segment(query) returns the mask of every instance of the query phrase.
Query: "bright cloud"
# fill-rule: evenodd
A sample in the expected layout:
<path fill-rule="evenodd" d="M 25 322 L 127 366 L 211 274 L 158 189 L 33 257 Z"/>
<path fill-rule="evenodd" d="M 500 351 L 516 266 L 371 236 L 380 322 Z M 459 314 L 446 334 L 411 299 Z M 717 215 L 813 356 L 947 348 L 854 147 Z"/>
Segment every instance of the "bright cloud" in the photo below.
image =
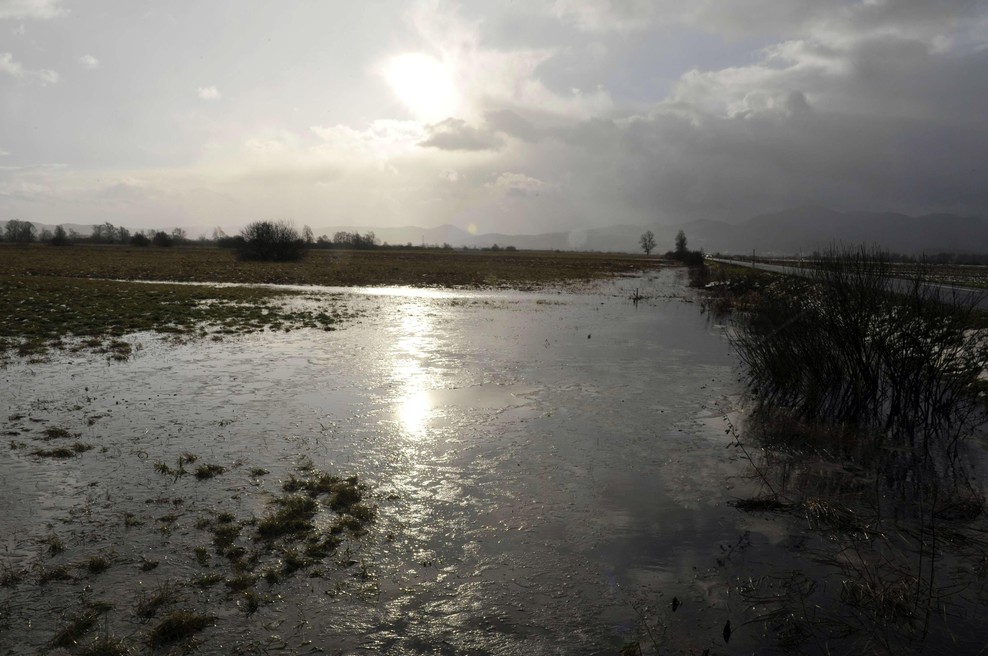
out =
<path fill-rule="evenodd" d="M 64 15 L 66 11 L 61 5 L 61 0 L 0 0 L 0 19 L 49 19 Z"/>
<path fill-rule="evenodd" d="M 215 86 L 209 86 L 207 87 L 199 87 L 197 91 L 198 97 L 203 100 L 207 100 L 209 101 L 221 99 L 221 94 Z"/>
<path fill-rule="evenodd" d="M 80 63 L 86 68 L 90 70 L 94 70 L 99 68 L 100 64 L 99 60 L 95 57 L 91 55 L 84 55 L 79 58 Z"/>
<path fill-rule="evenodd" d="M 14 59 L 13 55 L 10 52 L 0 53 L 0 72 L 5 73 L 13 77 L 23 79 L 32 80 L 44 85 L 53 84 L 59 82 L 59 76 L 57 72 L 48 69 L 32 70 L 25 69 L 21 63 Z"/>

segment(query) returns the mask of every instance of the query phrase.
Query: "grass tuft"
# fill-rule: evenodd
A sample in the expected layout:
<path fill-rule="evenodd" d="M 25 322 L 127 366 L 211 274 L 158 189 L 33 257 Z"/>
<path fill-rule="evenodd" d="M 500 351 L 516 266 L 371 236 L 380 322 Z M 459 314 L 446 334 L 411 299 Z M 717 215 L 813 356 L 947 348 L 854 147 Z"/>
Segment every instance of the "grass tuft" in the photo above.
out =
<path fill-rule="evenodd" d="M 152 648 L 156 649 L 179 642 L 187 641 L 196 634 L 215 624 L 216 616 L 200 614 L 186 610 L 174 611 L 153 628 L 148 636 L 148 643 Z"/>

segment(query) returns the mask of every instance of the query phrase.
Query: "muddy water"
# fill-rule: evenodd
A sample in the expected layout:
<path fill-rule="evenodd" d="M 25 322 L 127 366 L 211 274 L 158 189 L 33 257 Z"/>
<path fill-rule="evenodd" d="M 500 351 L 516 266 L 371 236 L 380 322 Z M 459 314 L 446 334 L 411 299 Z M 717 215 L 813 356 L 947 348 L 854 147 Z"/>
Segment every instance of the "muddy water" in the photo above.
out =
<path fill-rule="evenodd" d="M 143 334 L 131 337 L 139 347 L 129 361 L 111 364 L 98 356 L 59 356 L 48 364 L 13 363 L 0 372 L 4 446 L 0 452 L 0 566 L 15 577 L 0 589 L 0 653 L 35 653 L 48 645 L 60 628 L 94 601 L 113 604 L 80 642 L 101 634 L 117 636 L 141 650 L 155 621 L 134 614 L 139 602 L 170 583 L 180 591 L 170 607 L 208 612 L 216 622 L 196 637 L 203 652 L 554 654 L 616 653 L 628 640 L 643 639 L 685 652 L 722 647 L 721 626 L 733 611 L 723 560 L 741 557 L 747 542 L 769 543 L 771 530 L 751 533 L 750 520 L 729 506 L 740 469 L 722 422 L 738 391 L 733 356 L 720 326 L 710 323 L 685 296 L 683 281 L 672 271 L 556 294 L 334 290 L 333 300 L 361 313 L 358 319 L 336 332 L 300 331 L 176 345 Z M 243 600 L 225 585 L 193 585 L 204 573 L 231 574 L 223 558 L 193 551 L 211 544 L 200 520 L 228 511 L 242 521 L 261 516 L 287 477 L 310 465 L 326 472 L 360 476 L 379 512 L 368 534 L 350 540 L 324 566 L 308 568 L 274 584 L 258 581 L 259 608 L 245 612 Z M 63 428 L 92 449 L 66 460 L 32 457 L 49 427 Z M 158 473 L 154 463 L 175 465 L 183 452 L 226 470 L 209 480 Z M 95 554 L 109 559 L 109 569 L 94 573 L 84 563 Z M 642 634 L 643 617 L 664 626 L 662 637 Z M 70 578 L 40 582 L 61 564 Z M 635 305 L 627 298 L 635 287 L 650 298 Z M 675 616 L 668 607 L 673 597 L 686 603 Z"/>

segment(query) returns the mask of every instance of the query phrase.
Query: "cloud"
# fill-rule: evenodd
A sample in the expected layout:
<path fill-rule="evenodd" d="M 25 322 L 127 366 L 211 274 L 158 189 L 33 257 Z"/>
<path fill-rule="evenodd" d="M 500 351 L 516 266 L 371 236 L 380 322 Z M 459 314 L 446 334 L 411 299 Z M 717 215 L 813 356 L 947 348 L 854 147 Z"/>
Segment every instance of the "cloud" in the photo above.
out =
<path fill-rule="evenodd" d="M 507 195 L 523 197 L 528 197 L 537 196 L 544 190 L 550 186 L 540 179 L 520 173 L 510 172 L 502 172 L 488 186 Z"/>
<path fill-rule="evenodd" d="M 198 96 L 200 99 L 209 101 L 218 100 L 221 98 L 221 94 L 215 86 L 210 86 L 206 87 L 199 87 L 197 91 Z"/>
<path fill-rule="evenodd" d="M 461 119 L 450 118 L 441 122 L 425 127 L 427 138 L 420 142 L 420 146 L 436 148 L 443 150 L 463 150 L 468 151 L 499 150 L 503 145 L 503 140 L 494 133 L 488 130 L 474 128 Z"/>
<path fill-rule="evenodd" d="M 354 158 L 379 162 L 410 153 L 426 138 L 427 134 L 424 126 L 416 121 L 404 121 L 383 119 L 374 121 L 364 130 L 358 130 L 345 125 L 325 126 L 314 126 L 309 129 L 321 139 L 322 143 L 311 148 L 310 152 L 323 158 L 336 159 L 350 159 Z"/>
<path fill-rule="evenodd" d="M 87 54 L 80 57 L 79 60 L 82 65 L 86 68 L 90 70 L 94 70 L 99 68 L 100 64 L 99 60 L 95 57 Z"/>
<path fill-rule="evenodd" d="M 527 142 L 536 142 L 545 135 L 544 131 L 537 128 L 529 121 L 516 112 L 508 109 L 492 109 L 485 112 L 485 121 L 490 128 Z"/>
<path fill-rule="evenodd" d="M 0 0 L 0 20 L 5 19 L 49 19 L 64 15 L 66 11 L 61 5 L 61 0 Z"/>
<path fill-rule="evenodd" d="M 24 68 L 22 64 L 14 59 L 10 52 L 0 53 L 0 73 L 5 73 L 19 79 L 24 79 L 33 80 L 39 83 L 43 86 L 50 84 L 56 84 L 59 80 L 59 74 L 54 71 L 46 69 L 34 70 L 28 70 Z"/>
<path fill-rule="evenodd" d="M 461 111 L 455 118 L 476 121 L 481 119 L 486 111 L 506 109 L 556 119 L 581 119 L 609 112 L 614 106 L 609 93 L 600 85 L 581 87 L 569 86 L 564 89 L 550 88 L 542 77 L 539 69 L 562 50 L 557 47 L 519 47 L 507 48 L 485 43 L 481 36 L 482 22 L 464 20 L 455 6 L 439 0 L 419 0 L 408 14 L 409 22 L 431 51 L 442 53 L 444 63 L 449 66 L 454 86 L 459 91 Z"/>
<path fill-rule="evenodd" d="M 629 31 L 645 28 L 653 21 L 658 8 L 655 0 L 555 0 L 551 10 L 556 16 L 586 32 Z"/>

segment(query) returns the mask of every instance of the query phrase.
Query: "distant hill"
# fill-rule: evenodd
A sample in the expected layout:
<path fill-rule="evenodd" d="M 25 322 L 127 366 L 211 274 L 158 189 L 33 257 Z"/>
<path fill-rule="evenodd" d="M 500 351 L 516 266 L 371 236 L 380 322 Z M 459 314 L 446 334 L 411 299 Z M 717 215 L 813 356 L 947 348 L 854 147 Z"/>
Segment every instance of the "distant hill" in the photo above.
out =
<path fill-rule="evenodd" d="M 762 255 L 788 255 L 822 250 L 833 244 L 874 244 L 891 251 L 905 254 L 936 253 L 969 253 L 988 254 L 988 219 L 947 214 L 932 214 L 916 217 L 890 212 L 842 212 L 826 208 L 809 206 L 759 215 L 738 223 L 702 220 L 675 225 L 621 225 L 561 232 L 516 235 L 497 233 L 473 234 L 450 224 L 429 228 L 410 226 L 386 228 L 382 227 L 346 226 L 324 227 L 314 231 L 316 236 L 326 235 L 330 238 L 338 231 L 366 233 L 372 231 L 380 242 L 395 245 L 407 244 L 464 247 L 514 246 L 520 249 L 637 252 L 639 236 L 646 230 L 653 230 L 660 253 L 672 249 L 677 231 L 684 230 L 690 248 L 714 252 L 745 254 L 753 250 Z M 89 236 L 92 225 L 63 224 L 66 230 Z M 39 233 L 43 228 L 54 229 L 54 225 L 36 223 Z"/>
<path fill-rule="evenodd" d="M 835 243 L 852 244 L 874 244 L 893 252 L 909 254 L 950 252 L 957 253 L 988 253 L 988 221 L 975 217 L 964 217 L 946 214 L 933 214 L 915 217 L 902 214 L 881 212 L 841 212 L 821 207 L 802 207 L 757 216 L 737 224 L 714 222 L 696 222 L 679 226 L 687 235 L 692 248 L 703 248 L 709 252 L 748 253 L 753 250 L 763 254 L 795 254 L 822 250 Z"/>

